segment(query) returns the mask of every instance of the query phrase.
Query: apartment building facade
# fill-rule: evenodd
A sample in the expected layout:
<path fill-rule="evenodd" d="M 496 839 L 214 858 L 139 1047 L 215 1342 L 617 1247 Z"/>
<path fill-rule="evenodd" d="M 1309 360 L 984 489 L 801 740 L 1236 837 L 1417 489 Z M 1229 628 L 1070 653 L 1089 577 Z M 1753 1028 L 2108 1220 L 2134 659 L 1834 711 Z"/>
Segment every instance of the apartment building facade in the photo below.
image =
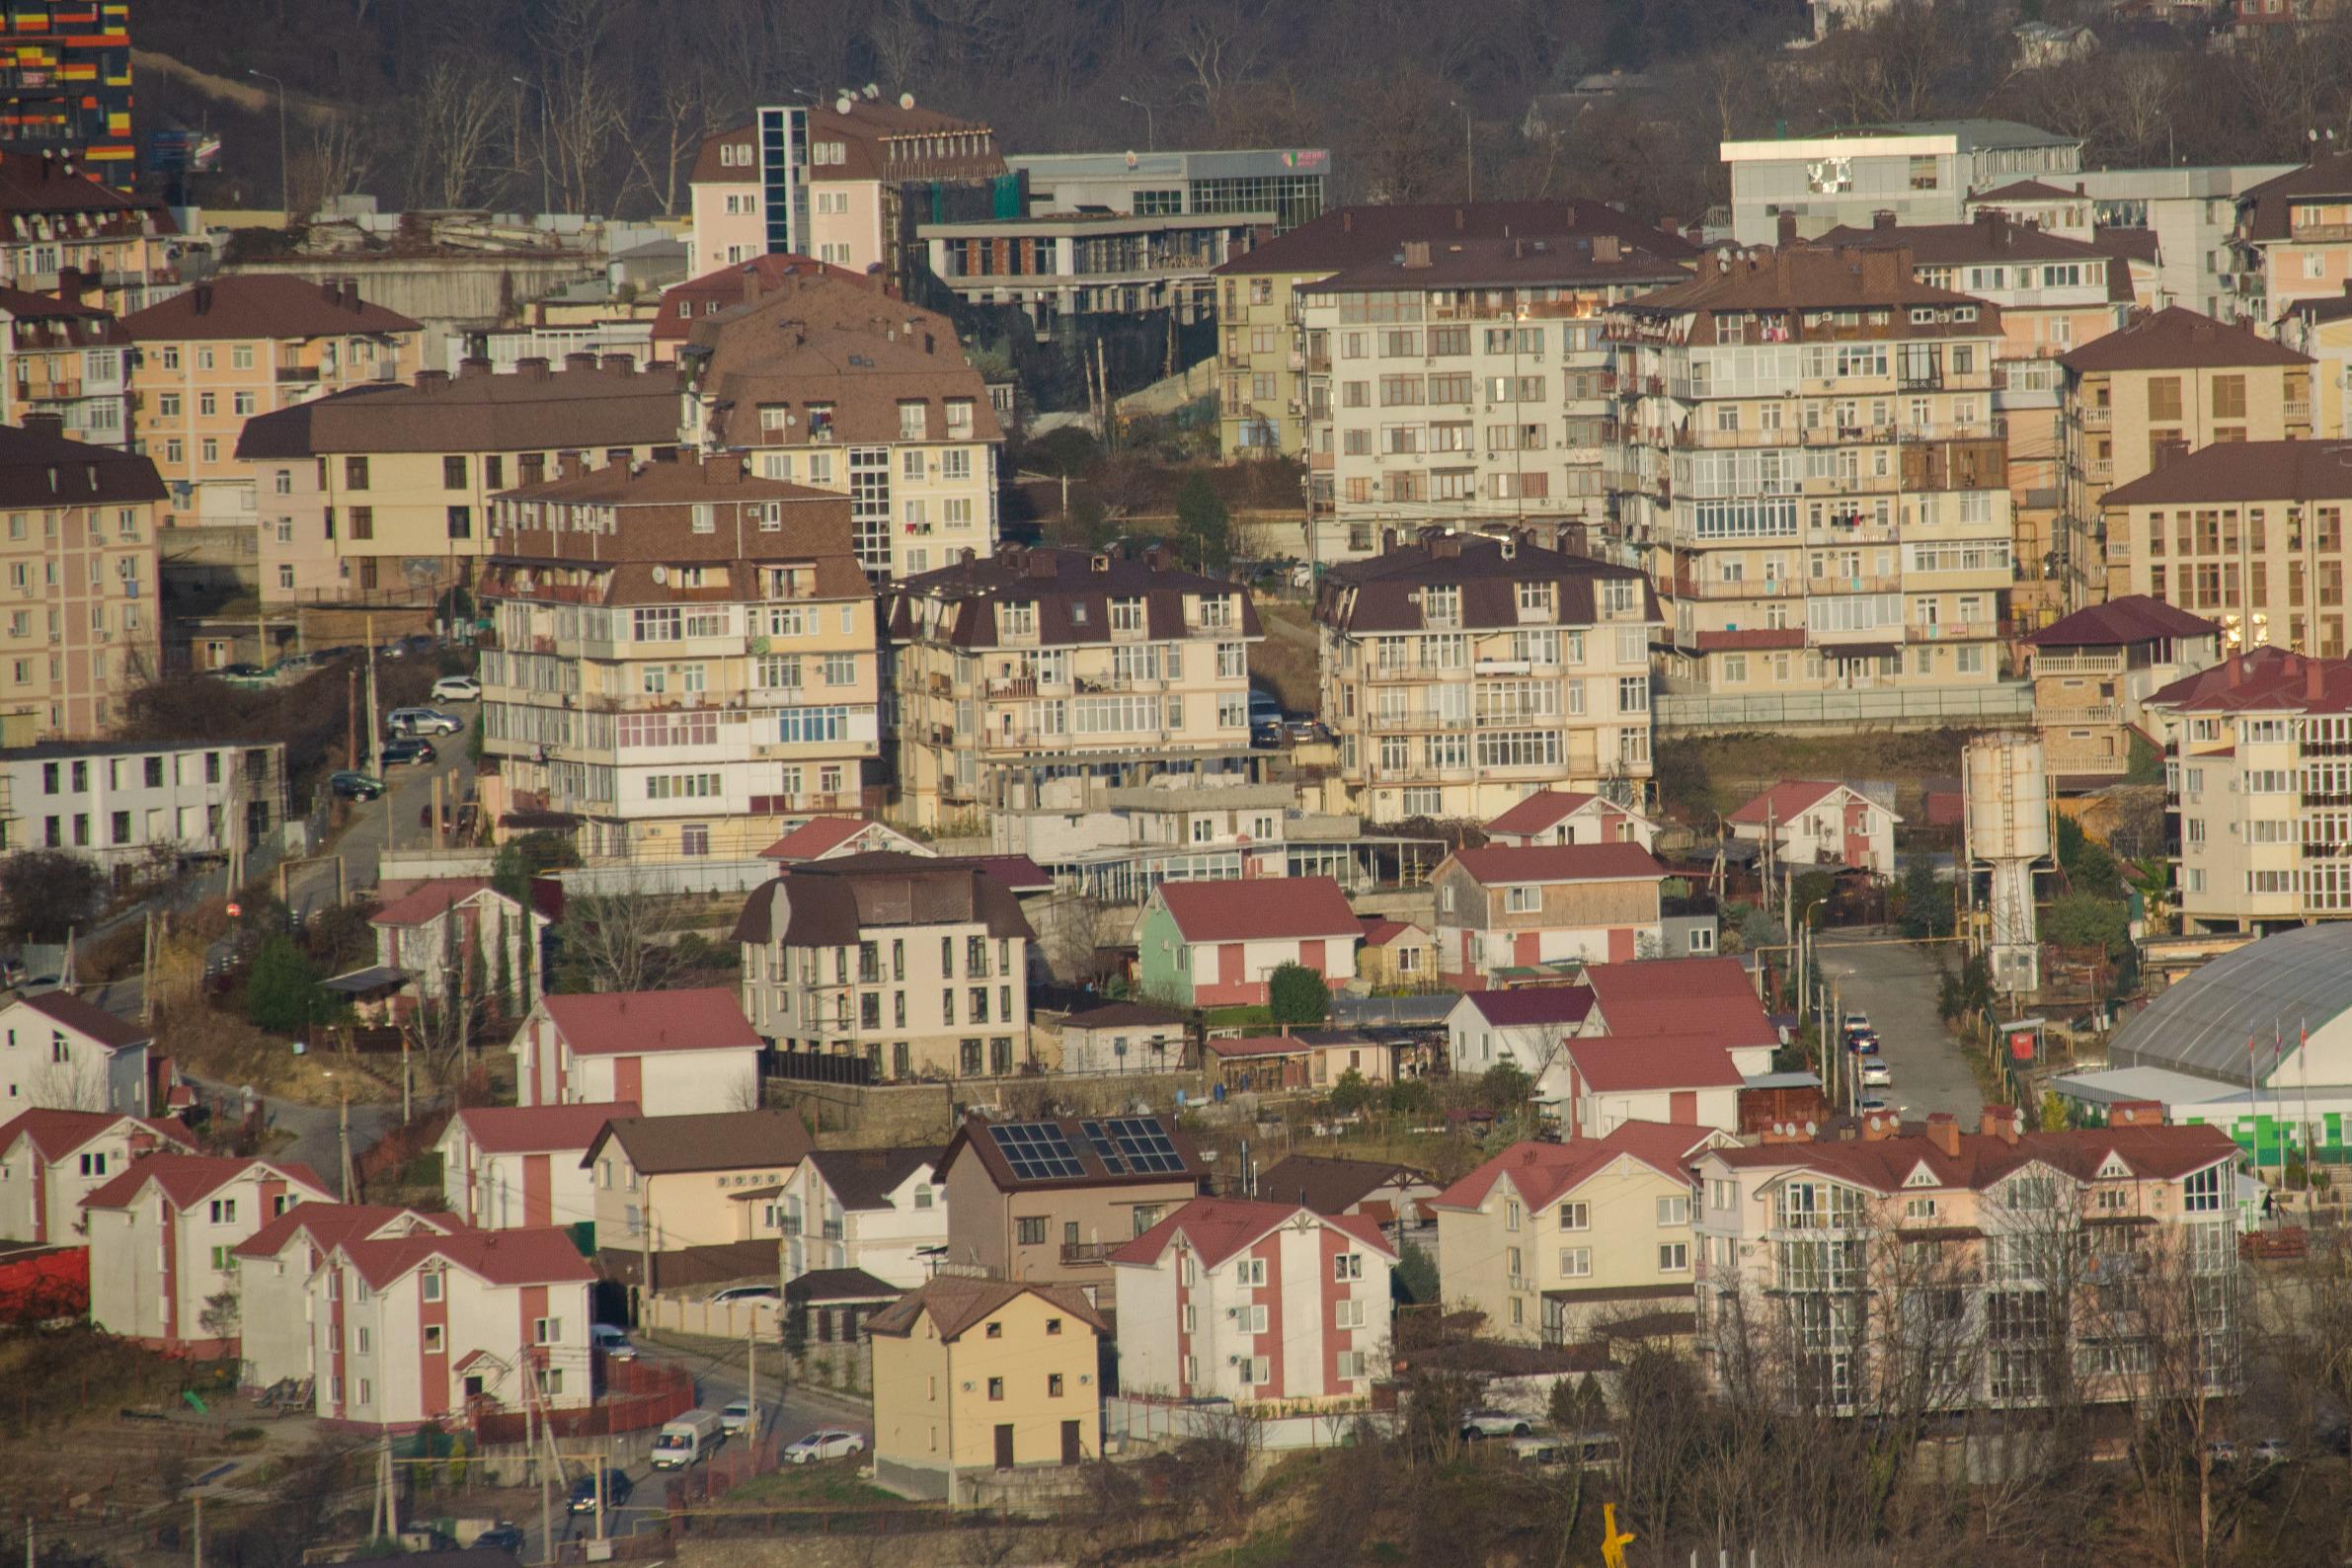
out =
<path fill-rule="evenodd" d="M 574 1224 L 594 1215 L 594 1188 L 581 1158 L 610 1120 L 639 1116 L 635 1102 L 605 1103 L 468 1107 L 455 1112 L 435 1146 L 442 1159 L 442 1190 L 449 1214 L 467 1225 L 486 1229 Z"/>
<path fill-rule="evenodd" d="M 583 472 L 501 495 L 494 505 L 494 548 L 479 590 L 499 633 L 499 648 L 482 659 L 484 750 L 500 767 L 495 804 L 532 826 L 555 825 L 532 814 L 557 814 L 587 859 L 750 858 L 807 814 L 863 807 L 880 745 L 880 661 L 873 599 L 848 548 L 849 504 L 834 495 L 747 475 L 739 456 L 723 453 Z"/>
<path fill-rule="evenodd" d="M 127 414 L 131 341 L 112 313 L 69 297 L 0 287 L 0 425 L 20 425 L 32 414 L 54 414 L 68 438 L 125 447 L 131 438 Z"/>
<path fill-rule="evenodd" d="M 1237 584 L 1186 571 L 1156 548 L 1139 557 L 1036 546 L 964 561 L 901 582 L 890 595 L 887 608 L 898 734 L 900 803 L 915 823 L 934 825 L 992 800 L 993 772 L 1057 756 L 1081 769 L 1091 755 L 1240 752 L 1248 747 L 1248 645 L 1263 635 L 1251 595 Z"/>
<path fill-rule="evenodd" d="M 1664 670 L 1675 689 L 1732 697 L 1861 688 L 1991 688 L 2000 675 L 1999 621 L 2013 567 L 2006 439 L 1992 404 L 2003 323 L 1999 306 L 1919 280 L 1909 247 L 1814 248 L 1785 241 L 1775 250 L 1702 258 L 1696 279 L 1636 299 L 1612 311 L 1624 431 L 1618 529 L 1653 567 L 1672 620 Z"/>
<path fill-rule="evenodd" d="M 0 510 L 7 521 L 0 544 L 0 745 L 104 738 L 119 720 L 123 695 L 161 672 L 157 521 L 168 493 L 150 460 L 118 448 L 69 440 L 51 416 L 34 414 L 24 428 L 0 428 Z"/>
<path fill-rule="evenodd" d="M 1951 223 L 1962 221 L 1967 196 L 2024 180 L 2061 181 L 2080 168 L 2081 140 L 2013 121 L 1966 118 L 1852 127 L 1815 136 L 1779 136 L 1724 141 L 1719 150 L 1730 176 L 1733 238 L 1741 247 L 1773 243 L 1783 219 L 1793 219 L 1801 236 L 1814 236 L 1842 224 L 1868 223 L 1876 211 L 1893 211 L 1903 223 Z"/>
<path fill-rule="evenodd" d="M 179 286 L 176 248 L 182 235 L 171 209 L 158 198 L 121 191 L 77 166 L 69 156 L 0 149 L 0 284 L 37 293 L 73 292 L 87 282 L 99 291 L 98 304 L 118 314 L 139 309 Z"/>
<path fill-rule="evenodd" d="M 237 1264 L 239 1326 L 239 1388 L 259 1391 L 287 1380 L 305 1381 L 318 1375 L 318 1347 L 310 1301 L 311 1281 L 330 1251 L 346 1239 L 447 1234 L 466 1227 L 452 1216 L 393 1207 L 321 1202 L 301 1204 L 289 1209 L 231 1250 Z"/>
<path fill-rule="evenodd" d="M 2213 442 L 2302 440 L 2313 433 L 2312 361 L 2308 356 L 2246 330 L 2170 306 L 2063 356 L 2066 501 L 2060 547 L 2070 609 L 2128 592 L 2146 591 L 2130 542 L 2102 537 L 2105 495 Z"/>
<path fill-rule="evenodd" d="M 1322 581 L 1316 603 L 1323 715 L 1339 742 L 1338 805 L 1379 823 L 1415 817 L 1487 819 L 1536 787 L 1559 787 L 1608 795 L 1637 806 L 1648 798 L 1651 769 L 1650 642 L 1665 617 L 1643 573 L 1536 546 L 1514 531 L 1495 536 L 1430 528 L 1410 536 L 1384 536 L 1378 556 L 1333 568 Z"/>
<path fill-rule="evenodd" d="M 92 1326 L 171 1355 L 216 1357 L 236 1350 L 236 1317 L 219 1309 L 216 1298 L 234 1292 L 238 1265 L 235 1248 L 299 1203 L 331 1202 L 333 1196 L 305 1165 L 253 1158 L 166 1152 L 148 1153 L 83 1201 L 90 1252 L 90 1313 Z"/>
<path fill-rule="evenodd" d="M 2234 197 L 2234 224 L 2226 246 L 2234 264 L 2229 302 L 2235 321 L 2261 331 L 2305 301 L 2341 295 L 2352 282 L 2352 151 L 2324 157 L 2245 189 Z"/>
<path fill-rule="evenodd" d="M 0 751 L 0 850 L 66 847 L 113 870 L 159 856 L 211 856 L 260 847 L 285 817 L 286 781 L 282 744 L 144 745 L 132 743 L 49 743 Z"/>
<path fill-rule="evenodd" d="M 599 1247 L 663 1251 L 750 1240 L 775 1240 L 783 1235 L 781 1195 L 813 1144 L 797 1111 L 776 1109 L 738 1109 L 698 1114 L 614 1117 L 594 1137 L 579 1163 L 594 1183 L 592 1215 Z"/>
<path fill-rule="evenodd" d="M 2150 595 L 2126 594 L 2067 615 L 2023 640 L 2034 690 L 2034 721 L 2049 771 L 2063 787 L 2076 780 L 2096 784 L 2122 775 L 2129 768 L 2134 741 L 2145 733 L 2142 707 L 2154 693 L 2220 662 L 2222 627 Z"/>
<path fill-rule="evenodd" d="M 1563 516 L 1602 520 L 1607 454 L 1617 438 L 1613 354 L 1602 319 L 1609 306 L 1687 276 L 1682 262 L 1609 232 L 1550 237 L 1406 239 L 1401 248 L 1295 289 L 1307 358 L 1309 501 L 1318 561 L 1371 555 L 1379 526 L 1455 518 Z"/>
<path fill-rule="evenodd" d="M 137 350 L 130 377 L 133 442 L 153 461 L 172 493 L 165 525 L 254 522 L 258 505 L 252 476 L 236 455 L 245 421 L 335 391 L 405 378 L 420 369 L 423 327 L 417 322 L 361 299 L 354 278 L 323 284 L 273 274 L 228 274 L 122 317 L 118 328 Z"/>
<path fill-rule="evenodd" d="M 1033 1064 L 1028 996 L 1029 952 L 1035 937 L 1012 891 L 970 863 L 884 851 L 799 865 L 751 894 L 734 933 L 741 949 L 744 1011 L 791 1063 L 822 1056 L 860 1058 L 872 1081 L 1010 1074 Z"/>
<path fill-rule="evenodd" d="M 745 311 L 699 323 L 678 353 L 683 397 L 679 439 L 698 450 L 741 452 L 760 476 L 849 496 L 857 559 L 875 581 L 920 575 L 961 558 L 992 554 L 997 536 L 997 456 L 1003 435 L 985 384 L 966 358 L 949 319 L 826 274 L 787 274 Z"/>
<path fill-rule="evenodd" d="M 558 368 L 526 356 L 510 375 L 493 374 L 487 360 L 465 359 L 456 374 L 421 370 L 410 384 L 387 384 L 320 398 L 247 422 L 235 450 L 255 489 L 262 597 L 265 603 L 417 602 L 473 576 L 495 545 L 490 516 L 494 499 L 509 488 L 538 485 L 569 471 L 642 462 L 677 443 L 676 372 L 666 365 L 635 371 L 626 357 L 573 354 Z"/>

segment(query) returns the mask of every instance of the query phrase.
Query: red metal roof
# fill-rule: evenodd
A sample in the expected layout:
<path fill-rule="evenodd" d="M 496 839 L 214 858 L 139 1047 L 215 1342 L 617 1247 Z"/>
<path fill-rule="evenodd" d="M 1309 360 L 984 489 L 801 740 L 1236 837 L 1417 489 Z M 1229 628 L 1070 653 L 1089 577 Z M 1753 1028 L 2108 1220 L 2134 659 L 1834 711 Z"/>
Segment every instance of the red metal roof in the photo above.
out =
<path fill-rule="evenodd" d="M 1778 1034 L 1757 996 L 1754 981 L 1735 958 L 1712 957 L 1639 961 L 1589 966 L 1584 975 L 1595 995 L 1608 1036 L 1616 1038 L 1705 1038 L 1726 1049 L 1777 1046 Z"/>
<path fill-rule="evenodd" d="M 1532 833 L 1544 830 L 1600 799 L 1594 793 L 1544 790 L 1523 799 L 1486 824 L 1488 833 Z"/>
<path fill-rule="evenodd" d="M 2146 1126 L 2018 1135 L 2014 1140 L 1979 1132 L 1958 1135 L 1957 1153 L 1947 1155 L 1933 1137 L 1921 1132 L 1875 1139 L 1851 1138 L 1721 1148 L 1710 1153 L 1733 1167 L 1817 1170 L 1887 1194 L 1902 1190 L 1914 1172 L 1923 1167 L 1938 1185 L 1982 1191 L 2037 1160 L 2080 1180 L 2091 1180 L 2112 1152 L 2139 1177 L 2172 1180 L 2237 1157 L 2237 1146 L 2221 1129 L 2208 1125 Z"/>
<path fill-rule="evenodd" d="M 1783 823 L 1819 803 L 1829 795 L 1846 787 L 1841 782 L 1810 780 L 1783 780 L 1774 784 L 1729 814 L 1727 821 L 1744 824 Z"/>
<path fill-rule="evenodd" d="M 1325 938 L 1357 935 L 1361 927 L 1334 878 L 1323 877 L 1266 878 L 1225 881 L 1162 883 L 1156 894 L 1188 943 Z"/>
<path fill-rule="evenodd" d="M 146 1155 L 84 1199 L 83 1208 L 118 1209 L 129 1206 L 151 1181 L 160 1187 L 174 1208 L 184 1210 L 253 1170 L 310 1187 L 318 1201 L 332 1201 L 333 1195 L 307 1164 L 231 1156 L 211 1156 L 166 1152 Z"/>
<path fill-rule="evenodd" d="M 371 1289 L 380 1291 L 426 1262 L 437 1259 L 497 1286 L 590 1283 L 597 1277 L 567 1231 L 549 1226 L 492 1230 L 464 1230 L 448 1235 L 417 1235 L 393 1238 L 346 1240 L 337 1249 L 359 1273 Z"/>
<path fill-rule="evenodd" d="M 1744 1081 L 1724 1045 L 1709 1033 L 1678 1035 L 1645 1035 L 1631 1038 L 1608 1036 L 1573 1039 L 1565 1042 L 1565 1050 L 1586 1084 L 1603 1093 L 1736 1087 Z"/>
<path fill-rule="evenodd" d="M 2220 626 L 2151 595 L 2130 594 L 2078 610 L 2023 638 L 2025 645 L 2037 647 L 2106 647 L 2183 638 L 2219 638 Z"/>
<path fill-rule="evenodd" d="M 1364 944 L 1368 947 L 1384 947 L 1409 933 L 1422 934 L 1420 926 L 1412 922 L 1377 916 L 1365 916 L 1361 918 Z"/>
<path fill-rule="evenodd" d="M 1569 1025 L 1581 1023 L 1591 1012 L 1597 998 L 1588 985 L 1578 984 L 1468 992 L 1464 997 L 1487 1022 L 1497 1027 L 1552 1024 Z"/>
<path fill-rule="evenodd" d="M 1179 1234 L 1189 1242 L 1202 1268 L 1214 1269 L 1302 1214 L 1312 1216 L 1316 1223 L 1337 1229 L 1390 1259 L 1398 1255 L 1373 1221 L 1365 1215 L 1323 1215 L 1303 1207 L 1236 1198 L 1196 1198 L 1109 1255 L 1112 1264 L 1155 1265 Z"/>
<path fill-rule="evenodd" d="M 505 1107 L 471 1107 L 457 1113 L 455 1120 L 478 1148 L 488 1153 L 570 1151 L 586 1150 L 609 1119 L 641 1116 L 641 1107 L 636 1102 L 607 1102 L 601 1103 Z"/>
<path fill-rule="evenodd" d="M 2180 711 L 2227 711 L 2331 713 L 2352 711 L 2352 661 L 2313 658 L 2264 646 L 2244 655 L 2233 655 L 2218 665 L 2166 685 L 2145 700 L 2143 704 Z"/>
<path fill-rule="evenodd" d="M 759 853 L 761 858 L 784 861 L 814 859 L 835 848 L 869 828 L 881 825 L 861 820 L 844 818 L 816 818 L 792 829 Z"/>
<path fill-rule="evenodd" d="M 409 1209 L 378 1205 L 350 1205 L 324 1202 L 299 1204 L 275 1217 L 246 1241 L 231 1250 L 238 1257 L 267 1258 L 277 1256 L 296 1236 L 304 1236 L 323 1253 L 348 1240 L 375 1235 L 388 1227 L 404 1224 L 447 1232 L 469 1228 L 450 1215 L 431 1215 Z"/>
<path fill-rule="evenodd" d="M 373 926 L 412 927 L 429 923 L 455 906 L 487 891 L 506 901 L 488 878 L 436 878 L 420 881 L 369 918 Z M 532 902 L 537 912 L 552 920 L 562 918 L 562 885 L 553 878 L 537 878 L 531 882 Z"/>
<path fill-rule="evenodd" d="M 111 1050 L 119 1050 L 150 1043 L 151 1034 L 65 990 L 53 990 L 20 997 L 18 1002 L 49 1019 L 53 1024 L 80 1034 Z"/>
<path fill-rule="evenodd" d="M 1430 1202 L 1436 1208 L 1474 1211 L 1485 1201 L 1496 1181 L 1508 1174 L 1523 1203 L 1531 1208 L 1544 1208 L 1620 1157 L 1631 1157 L 1673 1179 L 1686 1179 L 1684 1159 L 1713 1136 L 1710 1130 L 1628 1121 L 1604 1138 L 1572 1138 L 1563 1142 L 1527 1141 L 1514 1144 L 1453 1183 Z"/>
<path fill-rule="evenodd" d="M 118 1113 L 34 1108 L 0 1126 L 0 1155 L 4 1155 L 22 1137 L 29 1137 L 43 1159 L 54 1163 L 126 1123 L 192 1152 L 196 1146 L 186 1127 L 176 1121 L 135 1117 Z"/>
<path fill-rule="evenodd" d="M 1637 880 L 1658 881 L 1670 874 L 1648 850 L 1637 843 L 1611 843 L 1490 847 L 1456 850 L 1450 858 L 1483 886 L 1514 884 Z"/>
<path fill-rule="evenodd" d="M 542 1004 L 575 1055 L 640 1054 L 669 1051 L 759 1050 L 762 1043 L 745 1016 L 734 990 L 709 987 L 679 990 L 544 996 Z"/>

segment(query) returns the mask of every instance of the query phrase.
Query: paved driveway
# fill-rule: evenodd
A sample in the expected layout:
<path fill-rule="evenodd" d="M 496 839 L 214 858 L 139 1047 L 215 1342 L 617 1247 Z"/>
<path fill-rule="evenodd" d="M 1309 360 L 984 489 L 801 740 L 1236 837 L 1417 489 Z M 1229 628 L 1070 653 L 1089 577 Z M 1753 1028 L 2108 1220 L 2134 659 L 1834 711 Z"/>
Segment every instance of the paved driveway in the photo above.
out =
<path fill-rule="evenodd" d="M 1893 1085 L 1875 1090 L 1908 1117 L 1921 1118 L 1937 1111 L 1952 1113 L 1973 1131 L 1984 1100 L 1958 1041 L 1946 1032 L 1936 1008 L 1941 977 L 1936 952 L 1958 952 L 1951 944 L 1923 947 L 1894 938 L 1890 930 L 1858 928 L 1848 931 L 1822 931 L 1817 948 L 1827 976 L 1838 985 L 1842 1009 L 1867 1013 L 1881 1038 L 1881 1058 L 1892 1068 Z"/>

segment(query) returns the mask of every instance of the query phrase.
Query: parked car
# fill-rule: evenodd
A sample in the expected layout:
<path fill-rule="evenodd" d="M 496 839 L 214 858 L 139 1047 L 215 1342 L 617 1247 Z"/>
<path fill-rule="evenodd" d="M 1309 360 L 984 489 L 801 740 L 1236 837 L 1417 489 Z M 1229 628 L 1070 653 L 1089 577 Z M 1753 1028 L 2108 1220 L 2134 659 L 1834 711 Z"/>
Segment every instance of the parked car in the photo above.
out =
<path fill-rule="evenodd" d="M 747 1398 L 732 1400 L 721 1409 L 720 1418 L 723 1431 L 730 1435 L 740 1434 L 747 1428 L 750 1422 L 752 1407 L 751 1402 Z"/>
<path fill-rule="evenodd" d="M 609 1511 L 625 1505 L 634 1487 L 625 1472 L 616 1468 L 609 1468 L 604 1471 L 603 1507 Z M 597 1495 L 596 1478 L 592 1472 L 575 1481 L 569 1497 L 569 1511 L 574 1514 L 589 1514 L 595 1512 Z"/>
<path fill-rule="evenodd" d="M 808 1434 L 785 1448 L 782 1454 L 784 1461 L 795 1464 L 806 1464 L 862 1453 L 866 1448 L 866 1440 L 855 1433 L 837 1429 L 823 1429 Z"/>
<path fill-rule="evenodd" d="M 727 1288 L 714 1294 L 709 1299 L 714 1304 L 743 1301 L 775 1300 L 780 1299 L 780 1293 L 777 1287 L 772 1285 L 752 1284 Z"/>
<path fill-rule="evenodd" d="M 1328 738 L 1328 732 L 1321 722 L 1310 717 L 1298 716 L 1287 720 L 1284 728 L 1290 739 L 1298 743 L 1310 743 Z"/>
<path fill-rule="evenodd" d="M 1252 723 L 1250 734 L 1250 745 L 1255 747 L 1274 748 L 1281 746 L 1284 736 L 1284 729 L 1278 722 Z"/>
<path fill-rule="evenodd" d="M 472 1542 L 473 1547 L 503 1549 L 519 1555 L 524 1550 L 525 1538 L 523 1530 L 516 1525 L 502 1522 L 479 1533 Z"/>
<path fill-rule="evenodd" d="M 471 675 L 447 675 L 435 681 L 431 694 L 434 701 L 476 701 L 481 697 L 482 689 L 479 681 Z"/>
<path fill-rule="evenodd" d="M 213 676 L 224 679 L 249 679 L 265 677 L 268 673 L 261 666 L 247 662 L 237 662 L 215 667 L 208 671 Z"/>
<path fill-rule="evenodd" d="M 1248 693 L 1248 719 L 1253 726 L 1262 723 L 1281 724 L 1285 717 L 1280 701 L 1273 693 L 1254 689 Z"/>
<path fill-rule="evenodd" d="M 1878 1055 L 1880 1050 L 1880 1038 L 1874 1030 L 1867 1029 L 1847 1037 L 1847 1046 L 1850 1053 L 1861 1056 L 1874 1057 Z"/>
<path fill-rule="evenodd" d="M 649 1460 L 656 1469 L 685 1468 L 704 1459 L 725 1441 L 725 1431 L 720 1414 L 704 1409 L 693 1409 L 665 1424 L 657 1437 Z"/>
<path fill-rule="evenodd" d="M 591 1349 L 617 1361 L 634 1361 L 638 1351 L 622 1328 L 607 1324 L 595 1324 L 590 1327 Z"/>
<path fill-rule="evenodd" d="M 1531 1425 L 1527 1418 L 1500 1410 L 1482 1409 L 1471 1411 L 1463 1417 L 1460 1434 L 1463 1438 L 1472 1440 L 1529 1436 Z"/>
<path fill-rule="evenodd" d="M 328 782 L 330 792 L 341 798 L 362 801 L 370 801 L 382 796 L 385 787 L 380 779 L 354 770 L 338 770 L 330 775 Z"/>
<path fill-rule="evenodd" d="M 399 765 L 430 765 L 437 759 L 437 752 L 431 743 L 422 739 L 391 740 L 382 746 L 378 758 L 379 764 L 387 768 Z"/>
<path fill-rule="evenodd" d="M 418 736 L 457 733 L 465 728 L 464 722 L 455 716 L 428 708 L 402 708 L 393 710 L 388 719 L 388 726 L 395 734 Z"/>
<path fill-rule="evenodd" d="M 1859 1104 L 1861 1112 L 1865 1114 L 1884 1112 L 1890 1108 L 1890 1103 L 1884 1096 L 1876 1094 L 1866 1094 L 1861 1097 Z"/>
<path fill-rule="evenodd" d="M 1860 1082 L 1865 1087 L 1875 1087 L 1892 1086 L 1892 1069 L 1882 1060 L 1874 1058 L 1863 1062 L 1860 1072 Z"/>
<path fill-rule="evenodd" d="M 2274 1437 L 2259 1440 L 2252 1446 L 2251 1454 L 2255 1463 L 2267 1465 L 2286 1462 L 2291 1457 L 2291 1447 L 2286 1440 Z"/>
<path fill-rule="evenodd" d="M 1842 1025 L 1843 1033 L 1849 1041 L 1859 1036 L 1872 1033 L 1872 1027 L 1867 1014 L 1859 1012 L 1849 1012 L 1844 1015 Z"/>

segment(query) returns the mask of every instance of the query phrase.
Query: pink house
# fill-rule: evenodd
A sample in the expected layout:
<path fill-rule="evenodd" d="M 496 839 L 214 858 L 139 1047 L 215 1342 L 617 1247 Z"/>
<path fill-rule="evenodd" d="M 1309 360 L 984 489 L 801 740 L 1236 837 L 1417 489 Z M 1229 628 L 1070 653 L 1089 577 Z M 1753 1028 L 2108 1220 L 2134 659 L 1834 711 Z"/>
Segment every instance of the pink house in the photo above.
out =
<path fill-rule="evenodd" d="M 1137 930 L 1139 983 L 1144 995 L 1185 1006 L 1260 1005 L 1268 1001 L 1270 978 L 1276 969 L 1294 963 L 1314 971 L 1334 985 L 1356 977 L 1356 952 L 1364 928 L 1333 878 L 1309 877 L 1163 883 L 1153 891 Z"/>

